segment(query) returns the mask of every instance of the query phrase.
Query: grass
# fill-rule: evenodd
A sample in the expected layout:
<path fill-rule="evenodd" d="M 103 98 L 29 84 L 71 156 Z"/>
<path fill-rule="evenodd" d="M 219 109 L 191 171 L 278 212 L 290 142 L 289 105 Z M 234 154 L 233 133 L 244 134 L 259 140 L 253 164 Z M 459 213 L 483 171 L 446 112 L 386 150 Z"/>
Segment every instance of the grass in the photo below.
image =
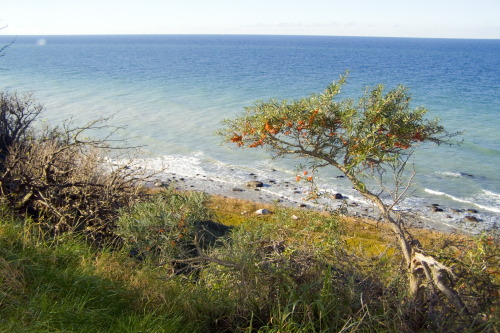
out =
<path fill-rule="evenodd" d="M 432 311 L 418 328 L 409 316 L 412 306 L 405 301 L 405 275 L 397 248 L 382 226 L 378 226 L 373 222 L 298 209 L 265 206 L 229 198 L 204 196 L 198 193 L 175 193 L 167 191 L 130 210 L 122 212 L 117 231 L 124 239 L 123 248 L 95 248 L 73 233 L 56 239 L 47 235 L 32 222 L 15 218 L 5 209 L 0 216 L 0 332 L 397 332 L 430 331 L 498 332 L 499 247 L 496 238 L 485 236 L 474 239 L 461 236 L 445 236 L 434 232 L 418 231 L 419 238 L 427 249 L 453 267 L 457 275 L 457 288 L 474 314 L 473 318 L 463 318 L 450 311 Z M 178 246 L 185 250 L 198 234 L 190 229 L 198 219 L 208 218 L 232 226 L 230 235 L 196 252 L 217 260 L 191 262 L 191 251 L 175 251 Z M 177 270 L 174 260 L 189 260 L 190 271 Z M 268 208 L 274 214 L 259 216 L 252 213 L 259 208 Z M 140 242 L 144 256 L 133 256 L 130 250 L 138 248 Z M 142 227 L 133 227 L 143 219 Z"/>
<path fill-rule="evenodd" d="M 0 266 L 2 273 L 0 296 L 0 331 L 5 332 L 189 332 L 196 331 L 196 326 L 184 319 L 173 311 L 159 315 L 145 303 L 140 301 L 141 291 L 128 284 L 125 271 L 118 273 L 112 278 L 101 270 L 103 266 L 120 267 L 123 271 L 127 266 L 131 268 L 128 258 L 106 252 L 96 251 L 80 239 L 67 239 L 57 244 L 40 242 L 37 234 L 17 221 L 5 221 L 5 216 L 0 229 Z"/>

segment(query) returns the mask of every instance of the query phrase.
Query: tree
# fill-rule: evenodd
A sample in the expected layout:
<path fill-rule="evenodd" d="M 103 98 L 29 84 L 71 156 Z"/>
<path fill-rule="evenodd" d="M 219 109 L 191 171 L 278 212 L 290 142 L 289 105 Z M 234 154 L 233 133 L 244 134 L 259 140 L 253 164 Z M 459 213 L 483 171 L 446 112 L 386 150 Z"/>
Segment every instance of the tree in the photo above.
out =
<path fill-rule="evenodd" d="M 338 96 L 348 74 L 341 76 L 339 80 L 329 85 L 323 93 L 298 100 L 286 101 L 271 100 L 266 102 L 258 102 L 239 117 L 225 120 L 225 128 L 219 133 L 226 137 L 226 141 L 242 148 L 266 147 L 278 157 L 292 156 L 304 158 L 312 170 L 329 166 L 338 169 L 348 178 L 359 193 L 378 207 L 384 220 L 388 223 L 398 243 L 406 264 L 409 282 L 408 293 L 418 307 L 422 307 L 425 302 L 425 296 L 433 297 L 440 293 L 460 312 L 467 313 L 465 305 L 447 282 L 454 275 L 449 268 L 424 253 L 419 244 L 407 231 L 404 219 L 394 211 L 393 207 L 401 201 L 409 186 L 414 173 L 407 171 L 408 161 L 418 147 L 427 142 L 438 144 L 445 142 L 451 135 L 435 120 L 424 119 L 427 110 L 423 108 L 410 108 L 411 97 L 407 88 L 400 86 L 386 93 L 381 84 L 368 91 L 356 102 L 351 99 L 339 100 Z M 305 180 L 313 183 L 313 177 L 309 176 Z M 303 176 L 297 176 L 298 181 Z"/>

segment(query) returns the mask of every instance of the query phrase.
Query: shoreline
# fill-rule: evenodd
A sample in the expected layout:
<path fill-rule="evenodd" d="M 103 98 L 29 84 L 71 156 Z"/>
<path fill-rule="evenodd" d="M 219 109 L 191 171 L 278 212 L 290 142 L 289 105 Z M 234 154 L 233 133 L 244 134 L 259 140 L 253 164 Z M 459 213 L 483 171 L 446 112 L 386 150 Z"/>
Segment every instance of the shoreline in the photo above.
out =
<path fill-rule="evenodd" d="M 264 205 L 275 205 L 287 208 L 304 209 L 323 211 L 332 211 L 343 206 L 347 208 L 347 216 L 375 221 L 380 221 L 381 219 L 377 209 L 373 205 L 346 197 L 338 200 L 334 199 L 328 200 L 331 204 L 329 208 L 324 204 L 304 200 L 305 195 L 301 189 L 290 182 L 280 183 L 273 180 L 263 180 L 250 173 L 246 182 L 234 183 L 217 178 L 203 175 L 191 176 L 182 175 L 172 172 L 163 172 L 161 177 L 154 181 L 146 182 L 146 187 L 153 189 L 159 189 L 172 186 L 181 191 L 199 191 L 213 195 L 249 201 Z M 474 218 L 468 224 L 463 217 L 461 225 L 447 223 L 422 212 L 409 212 L 401 211 L 409 227 L 450 234 L 460 234 L 469 235 L 480 234 L 489 230 L 481 230 Z M 289 187 L 290 196 L 281 195 L 272 191 L 273 187 L 285 187 Z M 249 187 L 246 183 L 255 180 L 262 182 L 262 187 Z M 429 210 L 434 214 L 441 212 L 440 208 L 430 206 Z"/>
<path fill-rule="evenodd" d="M 470 83 L 497 82 L 496 44 L 397 42 L 378 46 L 368 39 L 354 44 L 348 40 L 297 40 L 293 43 L 276 37 L 272 43 L 290 51 L 279 54 L 271 52 L 267 44 L 257 40 L 249 48 L 244 36 L 232 37 L 230 43 L 214 43 L 208 46 L 206 38 L 178 38 L 153 41 L 130 49 L 132 56 L 122 57 L 123 38 L 107 36 L 105 48 L 97 47 L 94 39 L 65 38 L 64 43 L 50 43 L 50 48 L 41 49 L 33 40 L 15 44 L 1 62 L 9 70 L 3 71 L 5 90 L 34 91 L 37 99 L 45 105 L 44 120 L 57 125 L 69 118 L 83 124 L 96 120 L 102 115 L 116 115 L 110 122 L 121 129 L 113 139 L 122 139 L 133 147 L 144 149 L 138 156 L 164 163 L 171 172 L 196 178 L 197 172 L 216 179 L 223 177 L 235 183 L 222 183 L 221 194 L 237 197 L 253 196 L 240 182 L 251 172 L 258 173 L 269 187 L 260 192 L 276 192 L 266 177 L 276 177 L 270 169 L 275 165 L 267 161 L 270 156 L 258 150 L 242 151 L 219 146 L 220 142 L 213 133 L 220 127 L 223 119 L 240 113 L 257 100 L 302 98 L 316 92 L 346 69 L 331 53 L 349 61 L 353 77 L 346 90 L 347 97 L 361 96 L 366 85 L 384 83 L 389 88 L 401 83 L 410 86 L 415 106 L 423 105 L 432 112 L 431 118 L 438 117 L 447 122 L 446 127 L 453 132 L 468 129 L 461 138 L 464 144 L 459 147 L 445 147 L 420 151 L 416 166 L 422 180 L 402 207 L 424 217 L 425 224 L 438 220 L 458 230 L 487 230 L 495 224 L 500 227 L 500 178 L 498 173 L 500 140 L 494 124 L 499 111 L 494 84 L 485 85 Z M 350 186 L 335 178 L 335 170 L 321 174 L 328 177 L 321 186 L 354 198 Z M 278 182 L 293 179 L 295 161 L 284 163 Z M 79 51 L 83 44 L 94 47 L 96 57 L 79 61 L 82 55 Z M 485 222 L 462 223 L 469 208 L 480 210 L 473 216 Z M 444 49 L 448 52 L 460 50 L 452 60 L 440 56 Z M 161 66 L 165 61 L 165 54 L 173 56 L 171 66 Z M 431 212 L 433 203 L 440 204 L 444 212 Z M 246 189 L 244 193 L 232 193 L 232 185 Z M 428 89 L 429 73 L 435 80 L 432 91 Z M 96 61 L 103 58 L 116 60 L 119 66 L 112 62 Z M 297 65 L 283 67 L 283 60 Z M 481 113 L 477 114 L 478 100 L 481 101 Z M 365 52 L 369 46 L 378 52 Z M 105 137 L 110 133 L 106 130 L 100 134 Z M 472 93 L 462 94 L 466 87 Z M 420 54 L 423 49 L 426 55 L 424 60 Z M 481 69 L 484 75 L 479 78 L 477 74 Z M 245 90 L 240 84 L 245 77 Z M 205 65 L 208 58 L 212 66 Z M 129 77 L 138 78 L 131 83 Z M 458 214 L 451 209 L 462 210 Z M 200 51 L 192 53 L 193 47 Z"/>

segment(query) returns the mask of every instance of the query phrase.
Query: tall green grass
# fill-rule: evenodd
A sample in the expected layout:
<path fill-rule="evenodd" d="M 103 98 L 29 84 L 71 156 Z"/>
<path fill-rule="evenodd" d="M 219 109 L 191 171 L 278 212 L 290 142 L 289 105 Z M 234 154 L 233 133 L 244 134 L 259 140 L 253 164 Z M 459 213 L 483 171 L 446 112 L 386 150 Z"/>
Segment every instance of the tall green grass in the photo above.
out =
<path fill-rule="evenodd" d="M 40 236 L 35 227 L 5 215 L 0 220 L 0 332 L 192 332 L 198 329 L 197 325 L 190 322 L 174 311 L 158 313 L 141 302 L 140 290 L 132 288 L 122 281 L 114 281 L 100 274 L 94 265 L 95 261 L 105 254 L 90 247 L 81 239 L 69 237 L 55 242 Z M 115 259 L 125 264 L 128 259 L 114 253 Z"/>

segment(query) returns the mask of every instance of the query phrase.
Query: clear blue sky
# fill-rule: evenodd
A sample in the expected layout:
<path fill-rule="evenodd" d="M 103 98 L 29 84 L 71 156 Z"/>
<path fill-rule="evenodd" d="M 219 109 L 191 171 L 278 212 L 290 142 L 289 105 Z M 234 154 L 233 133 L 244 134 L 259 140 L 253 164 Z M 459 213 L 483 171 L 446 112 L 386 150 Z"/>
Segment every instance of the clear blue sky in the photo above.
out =
<path fill-rule="evenodd" d="M 218 34 L 279 34 L 312 35 L 375 36 L 467 38 L 500 38 L 500 0 L 241 0 L 54 0 L 5 0 L 0 6 L 0 26 L 7 25 L 0 33 L 5 35 L 44 34 Z"/>

